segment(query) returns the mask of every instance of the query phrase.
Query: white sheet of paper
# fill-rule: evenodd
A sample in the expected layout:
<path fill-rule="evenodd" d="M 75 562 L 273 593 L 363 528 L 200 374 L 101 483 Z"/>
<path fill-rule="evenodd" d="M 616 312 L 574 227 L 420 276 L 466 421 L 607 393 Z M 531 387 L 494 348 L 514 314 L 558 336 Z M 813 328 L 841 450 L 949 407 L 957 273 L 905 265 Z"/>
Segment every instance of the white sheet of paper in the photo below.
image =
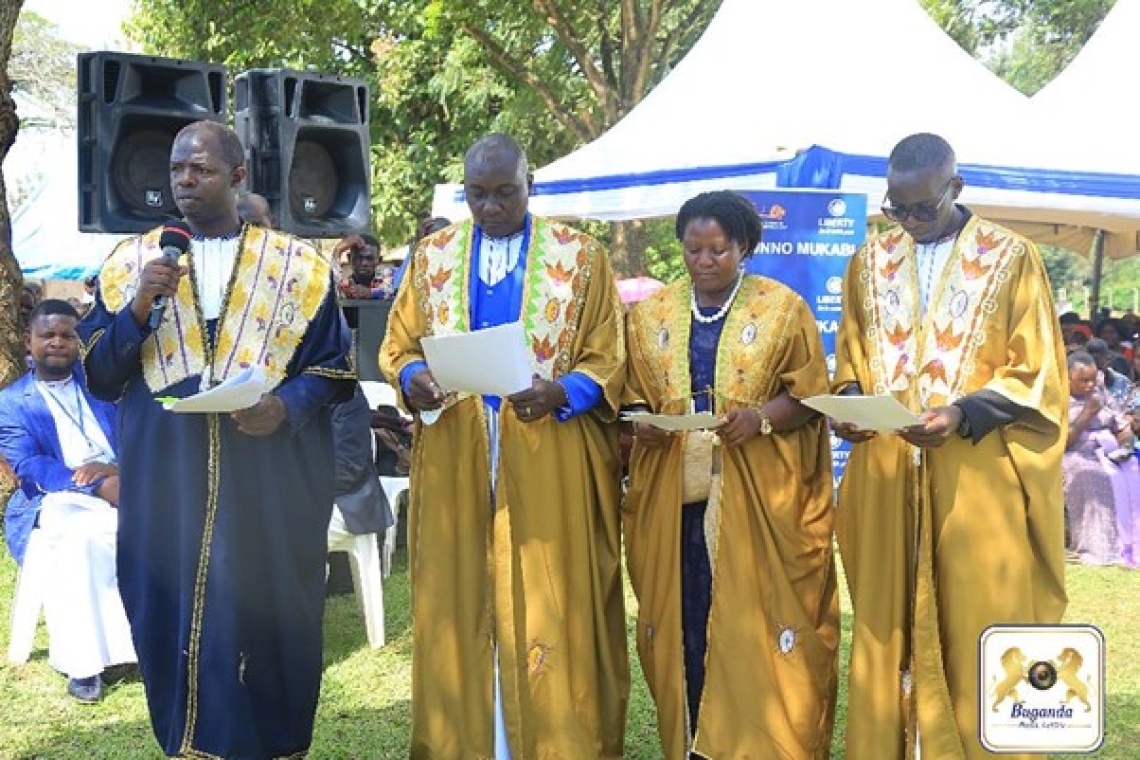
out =
<path fill-rule="evenodd" d="M 708 412 L 704 412 L 676 415 L 658 414 L 646 412 L 626 412 L 621 415 L 623 420 L 645 423 L 667 431 L 686 431 L 710 429 L 716 427 L 720 422 L 719 418 Z"/>
<path fill-rule="evenodd" d="M 531 366 L 521 322 L 513 322 L 487 329 L 447 336 L 428 336 L 420 340 L 428 366 L 437 384 L 446 392 L 460 392 L 484 395 L 508 396 L 531 387 Z"/>
<path fill-rule="evenodd" d="M 900 403 L 896 398 L 890 395 L 852 395 L 848 396 L 834 395 L 819 395 L 800 401 L 805 405 L 831 417 L 840 422 L 852 423 L 860 429 L 884 432 L 893 432 L 909 426 L 921 424 L 919 417 Z"/>
<path fill-rule="evenodd" d="M 174 401 L 163 401 L 164 408 L 174 413 L 229 413 L 254 406 L 264 393 L 266 384 L 263 367 L 257 366 L 249 368 L 206 391 Z"/>

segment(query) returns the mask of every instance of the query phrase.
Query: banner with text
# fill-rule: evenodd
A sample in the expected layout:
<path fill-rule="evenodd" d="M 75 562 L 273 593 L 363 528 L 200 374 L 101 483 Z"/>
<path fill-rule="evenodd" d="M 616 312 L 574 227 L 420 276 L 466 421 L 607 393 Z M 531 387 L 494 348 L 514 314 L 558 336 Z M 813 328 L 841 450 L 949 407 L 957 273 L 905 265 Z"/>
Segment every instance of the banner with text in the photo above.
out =
<path fill-rule="evenodd" d="M 842 278 L 850 258 L 862 244 L 866 235 L 867 204 L 866 195 L 831 191 L 799 190 L 772 190 L 768 191 L 741 191 L 756 206 L 763 222 L 762 240 L 756 252 L 745 264 L 749 272 L 766 276 L 786 284 L 800 295 L 814 312 L 826 355 L 829 373 L 835 370 L 835 339 L 842 310 Z M 832 435 L 831 446 L 836 484 L 842 473 L 848 457 L 848 445 Z"/>

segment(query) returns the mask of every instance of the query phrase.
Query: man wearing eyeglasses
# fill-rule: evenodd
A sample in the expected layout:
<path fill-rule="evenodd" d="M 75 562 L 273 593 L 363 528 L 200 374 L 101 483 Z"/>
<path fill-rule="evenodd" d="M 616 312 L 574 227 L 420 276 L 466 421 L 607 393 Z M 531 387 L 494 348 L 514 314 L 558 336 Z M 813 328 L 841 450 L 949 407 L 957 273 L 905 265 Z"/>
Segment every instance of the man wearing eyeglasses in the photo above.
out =
<path fill-rule="evenodd" d="M 882 213 L 896 224 L 872 237 L 851 262 L 845 277 L 844 313 L 839 332 L 834 392 L 848 394 L 890 394 L 919 414 L 921 423 L 892 433 L 876 433 L 845 424 L 834 424 L 836 434 L 854 444 L 839 494 L 836 529 L 854 607 L 846 756 L 850 760 L 901 760 L 916 743 L 924 758 L 989 758 L 978 739 L 978 636 L 991 624 L 1058 623 L 1065 606 L 1063 516 L 1060 460 L 1066 436 L 1067 391 L 1063 346 L 1047 275 L 1035 246 L 1023 237 L 977 216 L 956 202 L 963 188 L 952 148 L 936 134 L 916 134 L 902 140 L 891 153 Z"/>

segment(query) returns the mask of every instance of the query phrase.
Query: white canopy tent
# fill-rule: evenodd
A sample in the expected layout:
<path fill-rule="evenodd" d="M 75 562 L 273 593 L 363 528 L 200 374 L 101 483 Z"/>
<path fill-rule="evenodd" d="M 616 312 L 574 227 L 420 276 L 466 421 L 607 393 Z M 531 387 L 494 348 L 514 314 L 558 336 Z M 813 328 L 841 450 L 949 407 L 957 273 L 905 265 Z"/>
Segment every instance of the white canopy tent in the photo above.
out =
<path fill-rule="evenodd" d="M 18 95 L 18 112 L 21 118 L 21 127 L 17 140 L 4 162 L 5 180 L 22 184 L 28 191 L 11 213 L 12 249 L 25 277 L 37 279 L 81 279 L 96 272 L 113 247 L 124 235 L 82 233 L 78 229 L 78 177 L 76 139 L 73 131 L 58 126 L 24 94 Z"/>
<path fill-rule="evenodd" d="M 691 195 L 713 188 L 761 189 L 775 187 L 797 152 L 814 149 L 799 160 L 826 176 L 827 186 L 869 194 L 872 208 L 885 193 L 885 156 L 898 140 L 913 132 L 930 131 L 943 135 L 955 146 L 967 184 L 962 200 L 978 212 L 1045 237 L 1062 230 L 1140 230 L 1140 153 L 1109 143 L 1091 127 L 1079 134 L 1072 125 L 1041 122 L 1026 98 L 964 52 L 926 14 L 916 0 L 796 0 L 726 0 L 706 32 L 682 62 L 629 115 L 596 141 L 538 171 L 532 209 L 541 215 L 603 219 L 646 218 L 673 214 Z M 460 187 L 438 186 L 433 213 L 454 219 L 468 215 Z"/>

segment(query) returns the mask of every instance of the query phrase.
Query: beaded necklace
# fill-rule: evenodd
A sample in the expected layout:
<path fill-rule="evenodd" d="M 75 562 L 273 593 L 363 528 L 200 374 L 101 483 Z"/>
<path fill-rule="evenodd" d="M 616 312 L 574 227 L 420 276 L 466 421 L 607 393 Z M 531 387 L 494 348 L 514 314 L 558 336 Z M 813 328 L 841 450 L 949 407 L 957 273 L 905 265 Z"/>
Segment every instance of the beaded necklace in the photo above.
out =
<path fill-rule="evenodd" d="M 693 319 L 702 324 L 712 324 L 724 318 L 727 314 L 741 286 L 743 278 L 743 274 L 738 274 L 734 287 L 725 301 L 718 311 L 708 316 L 704 316 L 700 311 L 697 300 L 695 285 L 691 289 L 690 300 Z"/>

